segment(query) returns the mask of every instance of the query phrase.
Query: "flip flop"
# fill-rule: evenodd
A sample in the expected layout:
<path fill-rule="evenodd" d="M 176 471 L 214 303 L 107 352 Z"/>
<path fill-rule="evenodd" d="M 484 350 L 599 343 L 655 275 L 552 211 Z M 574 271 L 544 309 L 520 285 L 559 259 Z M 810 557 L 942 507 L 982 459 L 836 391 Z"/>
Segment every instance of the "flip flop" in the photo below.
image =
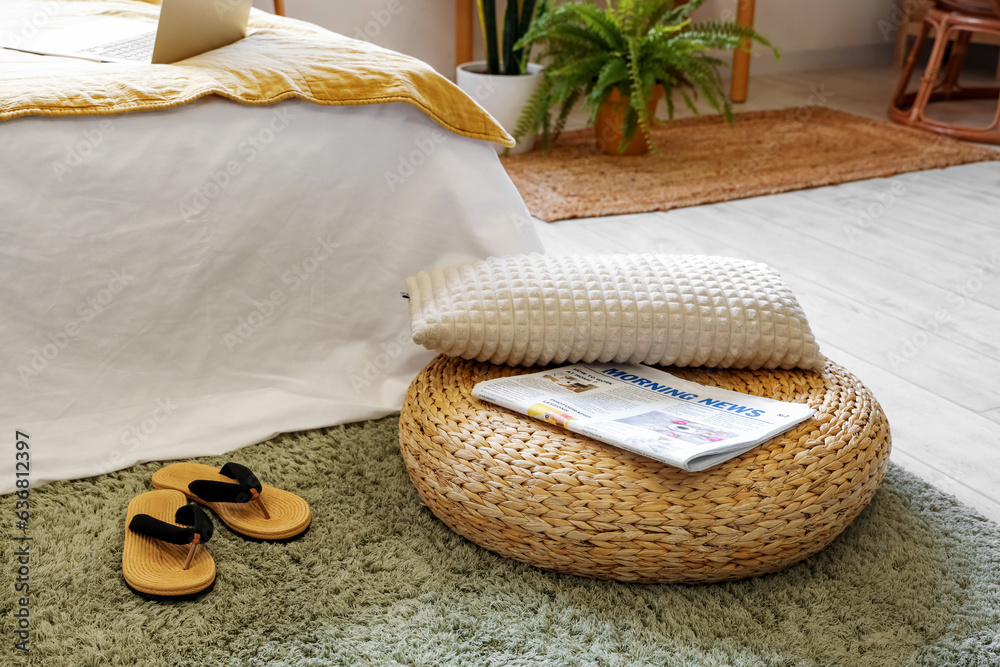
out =
<path fill-rule="evenodd" d="M 169 490 L 157 490 L 143 493 L 133 498 L 128 505 L 122 562 L 122 572 L 128 587 L 141 596 L 150 599 L 189 599 L 206 592 L 214 585 L 216 574 L 214 558 L 203 548 L 197 549 L 211 539 L 214 529 L 211 519 L 199 506 L 189 503 L 182 493 Z"/>
<path fill-rule="evenodd" d="M 190 499 L 210 508 L 232 532 L 246 539 L 262 541 L 291 541 L 304 535 L 311 522 L 309 505 L 300 497 L 292 493 L 261 483 L 251 471 L 242 465 L 230 462 L 219 469 L 199 463 L 183 462 L 165 466 L 152 475 L 152 485 L 158 489 L 172 489 L 182 492 Z"/>

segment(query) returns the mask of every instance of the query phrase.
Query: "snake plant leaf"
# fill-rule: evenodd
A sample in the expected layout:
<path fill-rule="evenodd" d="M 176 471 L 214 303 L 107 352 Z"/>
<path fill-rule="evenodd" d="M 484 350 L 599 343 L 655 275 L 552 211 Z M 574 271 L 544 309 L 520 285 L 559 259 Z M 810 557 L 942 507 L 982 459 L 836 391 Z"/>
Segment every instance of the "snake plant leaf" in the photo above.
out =
<path fill-rule="evenodd" d="M 496 5 L 495 0 L 477 0 L 481 24 L 486 48 L 487 62 L 487 73 L 492 74 L 500 74 L 499 49 L 496 20 Z"/>
<path fill-rule="evenodd" d="M 517 29 L 520 23 L 518 12 L 519 8 L 517 0 L 507 0 L 504 16 L 502 38 L 502 73 L 506 75 L 512 75 L 519 74 L 519 62 L 515 62 L 514 51 L 514 46 L 517 39 Z"/>
<path fill-rule="evenodd" d="M 524 38 L 535 23 L 536 16 L 541 18 L 549 12 L 549 0 L 506 0 L 503 11 L 503 17 L 500 23 L 497 19 L 498 4 L 495 0 L 476 0 L 486 49 L 487 73 L 495 75 L 511 75 L 524 74 L 527 69 L 527 53 L 524 48 Z"/>

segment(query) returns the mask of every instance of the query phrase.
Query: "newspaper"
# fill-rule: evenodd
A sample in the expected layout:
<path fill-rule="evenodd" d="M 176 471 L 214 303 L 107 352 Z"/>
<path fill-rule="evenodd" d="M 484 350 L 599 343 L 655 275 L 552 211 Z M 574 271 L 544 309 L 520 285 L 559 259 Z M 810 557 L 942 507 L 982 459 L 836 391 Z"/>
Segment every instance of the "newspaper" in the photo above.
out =
<path fill-rule="evenodd" d="M 531 374 L 487 380 L 477 384 L 471 392 L 475 397 L 691 472 L 705 470 L 743 453 L 809 418 L 815 412 L 807 405 L 753 396 L 687 381 L 663 371 L 642 365 L 592 364 L 573 365 Z"/>

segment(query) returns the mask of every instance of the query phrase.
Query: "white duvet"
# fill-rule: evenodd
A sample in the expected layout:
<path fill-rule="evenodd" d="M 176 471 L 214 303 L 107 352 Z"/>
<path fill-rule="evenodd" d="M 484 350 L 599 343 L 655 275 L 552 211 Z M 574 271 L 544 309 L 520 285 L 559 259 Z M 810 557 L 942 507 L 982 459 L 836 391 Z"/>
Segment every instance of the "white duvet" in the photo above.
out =
<path fill-rule="evenodd" d="M 213 98 L 168 111 L 101 117 L 57 118 L 31 117 L 0 123 L 0 377 L 0 437 L 8 439 L 1 466 L 0 493 L 14 490 L 16 432 L 28 435 L 31 485 L 112 471 L 143 461 L 222 453 L 284 433 L 377 417 L 399 410 L 407 383 L 433 355 L 410 341 L 404 280 L 418 271 L 483 257 L 541 250 L 526 210 L 489 144 L 449 134 L 412 107 L 400 104 L 354 107 L 320 107 L 292 100 L 272 107 L 249 107 Z"/>

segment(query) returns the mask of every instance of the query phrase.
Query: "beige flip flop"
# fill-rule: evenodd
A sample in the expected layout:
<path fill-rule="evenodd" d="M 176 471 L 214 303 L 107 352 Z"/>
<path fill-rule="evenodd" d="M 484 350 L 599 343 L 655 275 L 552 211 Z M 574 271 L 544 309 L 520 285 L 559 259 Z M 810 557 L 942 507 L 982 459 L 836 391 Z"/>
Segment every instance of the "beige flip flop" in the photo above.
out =
<path fill-rule="evenodd" d="M 128 587 L 141 596 L 150 599 L 189 599 L 206 592 L 214 585 L 216 574 L 214 558 L 203 548 L 197 548 L 211 540 L 214 529 L 210 518 L 199 506 L 188 503 L 183 493 L 170 490 L 157 490 L 141 494 L 133 498 L 128 505 L 122 562 L 122 572 Z"/>
<path fill-rule="evenodd" d="M 190 499 L 211 509 L 232 532 L 246 539 L 262 541 L 291 541 L 299 538 L 308 530 L 311 518 L 309 505 L 299 496 L 260 482 L 250 470 L 239 464 L 228 462 L 220 469 L 199 463 L 183 462 L 165 466 L 152 475 L 152 485 L 158 489 L 170 489 L 182 492 Z"/>

